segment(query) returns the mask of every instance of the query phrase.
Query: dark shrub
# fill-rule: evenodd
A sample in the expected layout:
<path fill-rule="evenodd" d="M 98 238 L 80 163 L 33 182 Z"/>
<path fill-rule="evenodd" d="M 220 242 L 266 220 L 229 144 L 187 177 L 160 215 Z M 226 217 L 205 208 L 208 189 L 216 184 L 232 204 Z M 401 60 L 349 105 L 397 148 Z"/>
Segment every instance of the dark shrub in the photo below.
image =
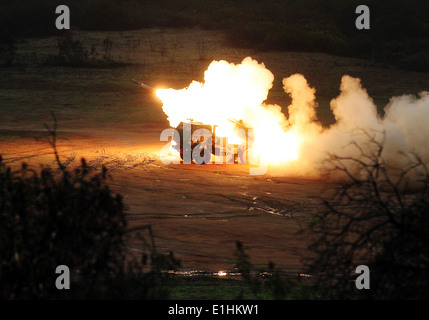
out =
<path fill-rule="evenodd" d="M 392 168 L 384 160 L 382 156 L 383 145 L 373 141 L 375 153 L 362 152 L 360 158 L 350 158 L 333 155 L 330 160 L 336 171 L 341 171 L 350 179 L 336 190 L 334 195 L 325 200 L 325 209 L 318 215 L 308 231 L 316 238 L 311 248 L 315 254 L 310 259 L 310 271 L 316 275 L 319 285 L 325 289 L 325 298 L 414 299 L 428 299 L 429 292 L 429 172 L 424 162 L 417 155 L 409 154 L 409 165 L 404 168 Z M 355 286 L 356 267 L 361 264 L 367 265 L 370 270 L 370 290 L 357 290 Z"/>
<path fill-rule="evenodd" d="M 127 231 L 124 209 L 121 196 L 113 193 L 106 184 L 106 170 L 93 174 L 83 159 L 80 166 L 73 170 L 68 170 L 61 165 L 57 171 L 45 166 L 39 172 L 29 169 L 24 163 L 20 170 L 14 171 L 3 163 L 0 157 L 0 299 L 13 299 L 126 298 L 166 298 L 167 294 L 162 281 L 163 277 L 162 268 L 170 268 L 171 263 L 178 263 L 171 254 L 168 258 L 155 252 L 154 244 L 140 260 L 130 258 L 126 250 Z M 57 265 L 65 265 L 69 267 L 71 275 L 70 290 L 56 290 L 55 281 L 58 276 L 55 272 Z M 149 266 L 149 271 L 143 272 L 145 266 Z M 149 234 L 153 244 L 152 233 Z"/>
<path fill-rule="evenodd" d="M 113 194 L 104 183 L 106 172 L 89 176 L 89 170 L 83 160 L 81 166 L 70 172 L 64 170 L 58 178 L 52 169 L 44 167 L 40 173 L 27 169 L 25 163 L 19 171 L 13 171 L 0 160 L 0 285 L 2 298 L 49 298 L 58 296 L 58 291 L 55 286 L 55 270 L 58 265 L 67 265 L 75 276 L 85 279 L 86 289 L 90 292 L 96 282 L 107 277 L 110 273 L 117 274 L 122 271 L 124 260 L 122 250 L 124 233 L 126 224 L 121 196 Z"/>

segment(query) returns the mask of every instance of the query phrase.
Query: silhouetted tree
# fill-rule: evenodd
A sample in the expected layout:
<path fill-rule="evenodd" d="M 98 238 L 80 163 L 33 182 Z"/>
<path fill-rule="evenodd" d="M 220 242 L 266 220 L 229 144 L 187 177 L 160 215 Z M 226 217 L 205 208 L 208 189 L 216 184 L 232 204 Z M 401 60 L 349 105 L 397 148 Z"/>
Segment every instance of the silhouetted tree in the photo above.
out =
<path fill-rule="evenodd" d="M 424 162 L 415 154 L 409 154 L 409 165 L 405 168 L 399 169 L 390 167 L 383 158 L 383 144 L 373 139 L 370 143 L 374 152 L 364 151 L 361 146 L 355 145 L 360 151 L 360 156 L 355 158 L 331 155 L 329 161 L 335 173 L 341 172 L 348 178 L 347 182 L 336 189 L 334 195 L 324 201 L 324 210 L 318 214 L 308 230 L 316 239 L 310 247 L 315 255 L 309 260 L 310 272 L 314 273 L 320 286 L 325 289 L 325 297 L 330 298 L 412 299 L 425 299 L 429 297 L 429 172 Z M 367 265 L 370 270 L 370 290 L 357 290 L 355 286 L 355 268 L 361 264 Z"/>

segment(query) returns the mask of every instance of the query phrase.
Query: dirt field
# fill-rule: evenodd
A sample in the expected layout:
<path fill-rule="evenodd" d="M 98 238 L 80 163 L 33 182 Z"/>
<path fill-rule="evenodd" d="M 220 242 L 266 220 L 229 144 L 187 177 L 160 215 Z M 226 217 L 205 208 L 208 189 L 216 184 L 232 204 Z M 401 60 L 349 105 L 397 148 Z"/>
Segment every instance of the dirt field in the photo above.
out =
<path fill-rule="evenodd" d="M 18 166 L 23 160 L 34 166 L 41 164 L 55 164 L 43 124 L 51 124 L 50 112 L 54 111 L 58 120 L 58 143 L 63 161 L 73 167 L 83 156 L 94 169 L 104 165 L 110 169 L 112 188 L 124 196 L 131 227 L 148 224 L 152 225 L 158 250 L 167 253 L 171 251 L 182 261 L 183 269 L 214 271 L 233 269 L 235 242 L 242 240 L 252 263 L 265 264 L 272 260 L 279 267 L 292 272 L 303 272 L 301 258 L 307 256 L 308 239 L 296 236 L 296 232 L 320 207 L 320 196 L 331 187 L 322 181 L 283 177 L 249 175 L 249 167 L 245 165 L 164 165 L 158 158 L 160 148 L 165 144 L 158 139 L 161 131 L 169 126 L 159 101 L 155 97 L 134 85 L 129 79 L 134 78 L 154 86 L 181 88 L 186 86 L 193 80 L 202 80 L 203 72 L 212 59 L 223 59 L 238 63 L 248 55 L 264 63 L 276 76 L 268 101 L 279 104 L 286 110 L 290 98 L 283 92 L 281 79 L 295 73 L 302 73 L 316 90 L 320 120 L 328 125 L 332 120 L 328 102 L 338 95 L 341 76 L 345 74 L 361 78 L 362 82 L 381 110 L 391 96 L 418 92 L 429 88 L 428 74 L 411 72 L 373 65 L 369 62 L 314 53 L 276 52 L 256 52 L 231 48 L 225 45 L 222 34 L 195 29 L 179 30 L 148 29 L 130 32 L 77 32 L 74 37 L 81 40 L 88 48 L 93 45 L 101 52 L 103 39 L 108 38 L 113 42 L 111 55 L 115 61 L 132 64 L 114 68 L 83 68 L 49 67 L 42 64 L 47 55 L 56 53 L 56 38 L 50 38 L 25 41 L 19 44 L 18 61 L 22 65 L 0 69 L 0 152 L 7 163 Z M 139 241 L 132 241 L 128 247 L 139 250 Z"/>

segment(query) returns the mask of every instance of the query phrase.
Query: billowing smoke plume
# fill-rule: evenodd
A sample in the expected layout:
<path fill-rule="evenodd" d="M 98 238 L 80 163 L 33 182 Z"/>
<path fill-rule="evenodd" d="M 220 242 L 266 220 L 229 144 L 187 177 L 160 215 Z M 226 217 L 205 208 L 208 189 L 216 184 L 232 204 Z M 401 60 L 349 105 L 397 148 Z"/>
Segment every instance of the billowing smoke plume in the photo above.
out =
<path fill-rule="evenodd" d="M 330 103 L 336 122 L 328 128 L 322 128 L 315 116 L 315 91 L 310 88 L 302 75 L 297 74 L 283 80 L 285 91 L 291 95 L 292 103 L 289 107 L 291 126 L 303 139 L 299 152 L 300 156 L 296 164 L 288 166 L 277 167 L 274 172 L 278 174 L 319 176 L 330 168 L 326 160 L 334 156 L 357 178 L 362 178 L 366 173 L 362 164 L 373 165 L 375 160 L 394 172 L 402 172 L 410 166 L 417 163 L 418 156 L 423 164 L 429 165 L 429 150 L 428 146 L 429 132 L 427 121 L 429 114 L 429 96 L 427 92 L 420 93 L 418 97 L 408 95 L 397 97 L 393 97 L 384 109 L 384 116 L 378 115 L 376 106 L 365 90 L 361 85 L 360 80 L 346 75 L 342 77 L 339 96 Z M 331 172 L 333 179 L 336 173 Z M 360 164 L 353 160 L 359 160 Z"/>
<path fill-rule="evenodd" d="M 239 119 L 255 129 L 255 142 L 261 157 L 267 157 L 270 165 L 269 172 L 273 175 L 280 175 L 318 177 L 324 174 L 329 166 L 326 160 L 335 155 L 347 162 L 347 158 L 354 159 L 370 164 L 374 157 L 381 159 L 390 168 L 405 169 L 413 159 L 412 155 L 417 154 L 425 164 L 429 164 L 429 125 L 429 93 L 421 92 L 418 97 L 410 95 L 393 97 L 385 108 L 383 116 L 379 115 L 373 101 L 361 85 L 360 80 L 346 75 L 342 77 L 339 95 L 329 103 L 336 122 L 328 128 L 323 128 L 316 117 L 316 90 L 309 85 L 303 75 L 297 74 L 283 79 L 284 91 L 293 98 L 286 117 L 281 111 L 281 106 L 264 104 L 273 83 L 274 76 L 264 65 L 248 57 L 237 65 L 223 61 L 214 61 L 205 73 L 205 83 L 193 82 L 188 88 L 181 90 L 158 90 L 158 95 L 163 101 L 163 108 L 169 119 L 172 126 L 189 119 L 210 124 L 227 125 L 229 118 Z M 351 161 L 349 169 L 354 175 L 365 174 L 358 165 L 355 172 Z"/>

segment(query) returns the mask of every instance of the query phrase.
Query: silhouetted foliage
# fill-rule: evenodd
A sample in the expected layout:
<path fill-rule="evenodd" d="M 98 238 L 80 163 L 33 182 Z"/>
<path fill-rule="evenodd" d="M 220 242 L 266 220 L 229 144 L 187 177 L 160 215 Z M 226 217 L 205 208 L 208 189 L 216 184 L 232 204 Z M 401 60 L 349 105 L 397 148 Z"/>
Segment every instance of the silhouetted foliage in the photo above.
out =
<path fill-rule="evenodd" d="M 341 157 L 333 154 L 330 159 L 334 172 L 342 172 L 349 178 L 348 182 L 338 188 L 333 197 L 325 200 L 325 208 L 317 217 L 308 231 L 317 237 L 311 248 L 316 255 L 310 259 L 310 271 L 317 276 L 319 285 L 326 290 L 324 294 L 326 298 L 410 299 L 428 299 L 429 292 L 429 172 L 424 162 L 415 154 L 409 154 L 409 165 L 405 168 L 394 168 L 385 163 L 382 154 L 383 144 L 372 140 L 373 152 L 364 151 L 358 146 L 361 153 L 358 158 Z M 357 290 L 355 286 L 356 267 L 361 264 L 367 265 L 370 270 L 370 290 Z"/>
<path fill-rule="evenodd" d="M 235 256 L 237 261 L 236 266 L 237 271 L 240 273 L 242 278 L 256 299 L 276 300 L 307 299 L 318 299 L 319 297 L 318 291 L 314 288 L 311 283 L 302 281 L 301 275 L 287 275 L 276 269 L 274 263 L 270 261 L 267 269 L 258 269 L 250 262 L 249 257 L 245 252 L 243 245 L 244 244 L 237 240 L 236 245 Z M 241 294 L 238 298 L 242 298 L 243 290 Z"/>
<path fill-rule="evenodd" d="M 19 171 L 14 171 L 0 161 L 0 251 L 1 259 L 0 280 L 1 296 L 8 299 L 25 298 L 49 298 L 57 296 L 59 292 L 55 287 L 55 267 L 64 264 L 85 280 L 85 289 L 91 291 L 97 282 L 108 277 L 110 273 L 116 274 L 121 271 L 121 265 L 125 262 L 122 250 L 125 222 L 121 196 L 112 195 L 108 187 L 104 185 L 105 172 L 89 177 L 89 170 L 84 160 L 80 166 L 71 172 L 63 171 L 61 177 L 56 177 L 52 169 L 45 167 L 38 173 L 29 169 L 24 163 Z"/>
<path fill-rule="evenodd" d="M 93 172 L 83 158 L 80 166 L 70 170 L 60 160 L 56 146 L 56 120 L 53 127 L 47 127 L 51 136 L 50 142 L 59 168 L 55 170 L 44 165 L 40 170 L 30 169 L 25 163 L 17 171 L 6 165 L 0 155 L 0 299 L 82 299 L 86 298 L 99 299 L 125 298 L 142 299 L 166 298 L 169 294 L 164 285 L 166 275 L 161 271 L 177 268 L 180 264 L 173 254 L 166 256 L 156 251 L 152 229 L 148 226 L 141 226 L 139 230 L 149 230 L 148 235 L 139 237 L 143 242 L 151 245 L 140 248 L 141 254 L 138 259 L 129 254 L 127 247 L 129 237 L 138 230 L 127 228 L 124 206 L 121 196 L 112 192 L 106 182 L 108 172 L 104 168 L 99 172 Z M 54 284 L 58 276 L 55 272 L 58 265 L 65 265 L 70 268 L 71 276 L 70 290 L 58 290 Z"/>

